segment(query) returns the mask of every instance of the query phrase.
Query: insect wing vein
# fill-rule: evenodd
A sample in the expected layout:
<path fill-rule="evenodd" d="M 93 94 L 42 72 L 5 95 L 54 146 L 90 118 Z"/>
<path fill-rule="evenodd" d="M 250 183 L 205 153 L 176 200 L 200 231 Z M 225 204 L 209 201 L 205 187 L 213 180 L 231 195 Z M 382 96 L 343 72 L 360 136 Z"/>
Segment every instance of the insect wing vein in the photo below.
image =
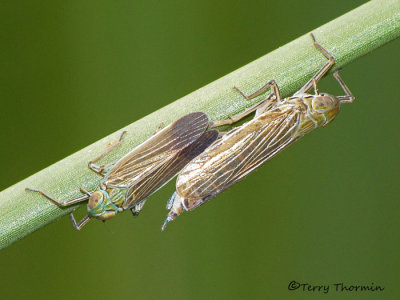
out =
<path fill-rule="evenodd" d="M 268 113 L 264 114 L 258 118 L 245 124 L 239 129 L 216 143 L 203 154 L 198 157 L 188 164 L 179 176 L 177 185 L 179 194 L 188 200 L 189 206 L 187 209 L 193 209 L 200 204 L 199 199 L 207 199 L 214 193 L 218 192 L 225 189 L 235 183 L 261 164 L 272 157 L 283 149 L 293 141 L 299 122 L 299 113 L 292 110 L 288 110 L 282 113 Z"/>
<path fill-rule="evenodd" d="M 153 172 L 154 168 L 158 168 L 164 164 L 181 150 L 187 147 L 199 138 L 207 128 L 208 124 L 208 118 L 206 114 L 198 112 L 186 115 L 163 129 L 130 152 L 119 160 L 104 178 L 104 182 L 107 186 L 120 187 L 129 187 L 141 180 L 148 174 Z"/>
<path fill-rule="evenodd" d="M 244 177 L 249 173 L 258 167 L 265 162 L 272 158 L 281 151 L 287 147 L 297 139 L 296 134 L 299 124 L 299 113 L 295 113 L 286 119 L 284 126 L 281 126 L 280 131 L 268 144 L 269 145 L 259 146 L 259 151 L 250 155 L 247 163 L 241 171 L 237 172 L 235 178 L 232 179 L 232 184 L 236 182 Z M 278 140 L 277 136 L 280 136 Z"/>
<path fill-rule="evenodd" d="M 135 184 L 131 186 L 127 193 L 126 200 L 124 204 L 124 208 L 130 207 L 149 196 L 160 188 L 176 175 L 185 165 L 201 153 L 218 138 L 218 130 L 211 130 L 204 133 L 200 138 L 184 149 L 183 149 L 173 156 L 168 158 L 159 168 L 155 168 L 152 172 L 148 174 Z"/>

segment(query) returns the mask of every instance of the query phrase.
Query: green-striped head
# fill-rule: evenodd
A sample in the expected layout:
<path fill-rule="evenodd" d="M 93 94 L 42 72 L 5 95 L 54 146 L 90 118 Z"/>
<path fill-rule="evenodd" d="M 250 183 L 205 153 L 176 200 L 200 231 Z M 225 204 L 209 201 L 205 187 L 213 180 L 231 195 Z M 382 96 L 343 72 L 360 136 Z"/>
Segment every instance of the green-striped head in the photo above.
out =
<path fill-rule="evenodd" d="M 114 203 L 112 203 L 108 194 L 107 191 L 100 189 L 91 194 L 87 205 L 88 215 L 92 218 L 96 218 L 103 221 L 108 220 L 115 216 L 118 213 L 119 209 Z"/>

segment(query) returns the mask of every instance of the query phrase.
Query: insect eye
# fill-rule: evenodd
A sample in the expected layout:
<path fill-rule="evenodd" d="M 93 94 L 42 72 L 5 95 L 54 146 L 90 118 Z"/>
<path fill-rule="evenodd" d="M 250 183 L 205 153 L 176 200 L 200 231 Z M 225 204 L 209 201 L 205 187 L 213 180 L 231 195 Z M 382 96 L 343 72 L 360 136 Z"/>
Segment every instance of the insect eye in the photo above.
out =
<path fill-rule="evenodd" d="M 96 191 L 90 196 L 88 204 L 89 209 L 92 209 L 96 207 L 103 198 L 104 197 L 102 193 L 100 191 Z"/>

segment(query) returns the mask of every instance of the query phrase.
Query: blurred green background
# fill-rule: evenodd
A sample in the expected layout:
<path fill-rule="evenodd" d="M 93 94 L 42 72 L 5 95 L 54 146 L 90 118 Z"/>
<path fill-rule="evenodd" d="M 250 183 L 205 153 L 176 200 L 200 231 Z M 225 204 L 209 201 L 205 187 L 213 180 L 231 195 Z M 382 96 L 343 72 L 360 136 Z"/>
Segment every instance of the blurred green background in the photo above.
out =
<path fill-rule="evenodd" d="M 318 285 L 340 283 L 384 286 L 385 292 L 343 293 L 330 291 L 325 297 L 333 299 L 352 298 L 366 299 L 373 298 L 400 299 L 397 281 L 400 274 L 399 235 L 400 213 L 398 173 L 400 144 L 399 133 L 400 89 L 398 79 L 400 44 L 397 40 L 347 66 L 341 74 L 356 97 L 356 103 L 344 105 L 340 115 L 332 125 L 316 131 L 295 144 L 244 180 L 194 212 L 185 213 L 162 234 L 159 229 L 166 215 L 165 204 L 175 187 L 173 182 L 151 197 L 140 217 L 134 220 L 129 212 L 106 223 L 92 221 L 80 232 L 74 231 L 67 216 L 37 231 L 0 252 L 0 288 L 3 299 L 34 298 L 79 298 L 202 299 L 206 298 L 305 299 L 322 297 L 320 292 L 287 291 L 291 280 Z M 222 76 L 360 5 L 363 1 L 207 1 L 175 1 L 5 1 L 0 12 L 1 34 L 1 153 L 0 191 L 97 140 Z M 342 94 L 337 84 L 331 77 L 321 81 L 320 90 L 336 94 Z"/>

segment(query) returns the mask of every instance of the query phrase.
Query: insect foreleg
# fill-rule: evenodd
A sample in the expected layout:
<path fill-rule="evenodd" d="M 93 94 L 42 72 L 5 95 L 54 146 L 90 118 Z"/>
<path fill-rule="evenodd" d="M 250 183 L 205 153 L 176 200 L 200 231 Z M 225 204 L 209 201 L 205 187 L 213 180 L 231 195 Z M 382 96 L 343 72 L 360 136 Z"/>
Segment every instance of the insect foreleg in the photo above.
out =
<path fill-rule="evenodd" d="M 344 82 L 339 75 L 339 71 L 335 71 L 333 75 L 338 82 L 339 84 L 342 88 L 346 95 L 344 96 L 337 96 L 336 98 L 342 103 L 349 103 L 353 102 L 355 98 L 348 87 L 347 86 Z"/>
<path fill-rule="evenodd" d="M 299 94 L 303 94 L 308 92 L 329 70 L 333 65 L 335 61 L 334 57 L 324 48 L 317 42 L 313 34 L 311 32 L 311 36 L 313 40 L 314 45 L 329 61 L 311 78 L 299 91 L 295 93 L 295 95 Z"/>
<path fill-rule="evenodd" d="M 103 158 L 111 152 L 117 147 L 121 145 L 122 143 L 123 138 L 126 133 L 126 131 L 123 131 L 120 137 L 118 142 L 109 147 L 105 152 L 101 154 L 97 157 L 89 162 L 88 165 L 89 169 L 101 175 L 103 175 L 104 171 L 114 163 L 107 164 L 100 166 L 93 164 Z"/>
<path fill-rule="evenodd" d="M 90 217 L 89 216 L 85 216 L 79 223 L 77 223 L 75 218 L 72 212 L 70 214 L 70 218 L 73 225 L 74 229 L 79 231 L 80 229 L 90 221 Z"/>

